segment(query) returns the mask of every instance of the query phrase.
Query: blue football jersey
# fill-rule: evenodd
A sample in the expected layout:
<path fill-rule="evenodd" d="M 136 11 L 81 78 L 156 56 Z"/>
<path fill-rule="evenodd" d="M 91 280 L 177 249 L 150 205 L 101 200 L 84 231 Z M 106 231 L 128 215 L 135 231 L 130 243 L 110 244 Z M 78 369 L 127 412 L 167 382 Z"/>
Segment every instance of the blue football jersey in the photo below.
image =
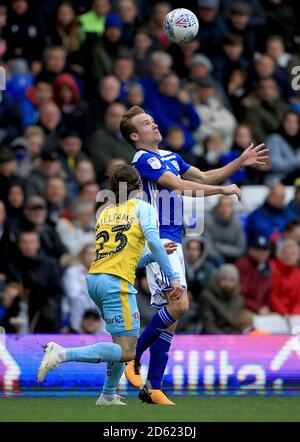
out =
<path fill-rule="evenodd" d="M 157 154 L 144 149 L 138 149 L 133 159 L 132 164 L 139 172 L 142 179 L 144 190 L 147 196 L 148 202 L 157 209 L 160 229 L 160 237 L 179 243 L 181 242 L 182 238 L 183 212 L 183 202 L 182 197 L 175 192 L 160 185 L 157 182 L 161 175 L 166 172 L 170 172 L 177 176 L 184 174 L 191 166 L 188 164 L 176 153 L 164 150 L 159 150 Z"/>

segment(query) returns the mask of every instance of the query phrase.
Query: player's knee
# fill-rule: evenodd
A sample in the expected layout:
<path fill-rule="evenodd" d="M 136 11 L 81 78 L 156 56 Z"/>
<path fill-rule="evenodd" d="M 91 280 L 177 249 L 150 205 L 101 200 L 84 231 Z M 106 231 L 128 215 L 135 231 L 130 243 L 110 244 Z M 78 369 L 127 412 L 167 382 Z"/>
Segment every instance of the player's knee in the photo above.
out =
<path fill-rule="evenodd" d="M 176 305 L 176 309 L 177 317 L 179 317 L 185 314 L 189 309 L 189 302 L 187 298 L 187 297 L 183 299 L 182 298 L 181 302 Z"/>
<path fill-rule="evenodd" d="M 183 303 L 179 306 L 179 312 L 181 316 L 185 314 L 189 309 L 189 303 L 188 301 Z"/>

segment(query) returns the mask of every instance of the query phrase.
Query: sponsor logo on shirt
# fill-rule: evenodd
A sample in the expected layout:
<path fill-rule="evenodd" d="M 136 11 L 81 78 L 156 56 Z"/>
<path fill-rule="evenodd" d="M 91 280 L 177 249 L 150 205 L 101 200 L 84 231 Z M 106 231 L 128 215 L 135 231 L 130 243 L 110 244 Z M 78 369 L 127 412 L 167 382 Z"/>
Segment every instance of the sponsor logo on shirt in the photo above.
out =
<path fill-rule="evenodd" d="M 104 318 L 106 323 L 109 324 L 121 324 L 123 321 L 123 319 L 122 315 L 118 315 L 111 318 Z"/>

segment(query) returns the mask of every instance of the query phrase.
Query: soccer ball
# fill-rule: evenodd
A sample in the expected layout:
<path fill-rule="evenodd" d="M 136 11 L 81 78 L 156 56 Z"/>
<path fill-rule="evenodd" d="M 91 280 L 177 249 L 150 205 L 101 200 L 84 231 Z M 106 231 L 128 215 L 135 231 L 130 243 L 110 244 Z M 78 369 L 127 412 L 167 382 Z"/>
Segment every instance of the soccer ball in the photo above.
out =
<path fill-rule="evenodd" d="M 199 27 L 198 19 L 194 13 L 187 9 L 182 8 L 178 8 L 171 11 L 165 17 L 163 30 L 167 35 L 170 40 L 175 43 L 179 44 L 188 42 L 194 39 L 198 33 Z"/>

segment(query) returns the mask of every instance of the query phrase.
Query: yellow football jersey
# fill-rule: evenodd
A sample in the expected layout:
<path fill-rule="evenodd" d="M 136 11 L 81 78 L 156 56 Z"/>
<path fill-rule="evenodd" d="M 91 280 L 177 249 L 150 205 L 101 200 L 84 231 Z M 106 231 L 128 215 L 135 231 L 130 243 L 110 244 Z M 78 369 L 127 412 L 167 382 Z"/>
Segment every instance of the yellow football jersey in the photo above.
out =
<path fill-rule="evenodd" d="M 96 243 L 94 256 L 94 260 L 90 268 L 89 272 L 94 274 L 103 273 L 115 275 L 133 284 L 135 280 L 135 271 L 145 245 L 145 239 L 137 214 L 137 200 L 131 199 L 124 203 L 116 205 L 107 206 L 101 213 L 96 225 Z"/>

